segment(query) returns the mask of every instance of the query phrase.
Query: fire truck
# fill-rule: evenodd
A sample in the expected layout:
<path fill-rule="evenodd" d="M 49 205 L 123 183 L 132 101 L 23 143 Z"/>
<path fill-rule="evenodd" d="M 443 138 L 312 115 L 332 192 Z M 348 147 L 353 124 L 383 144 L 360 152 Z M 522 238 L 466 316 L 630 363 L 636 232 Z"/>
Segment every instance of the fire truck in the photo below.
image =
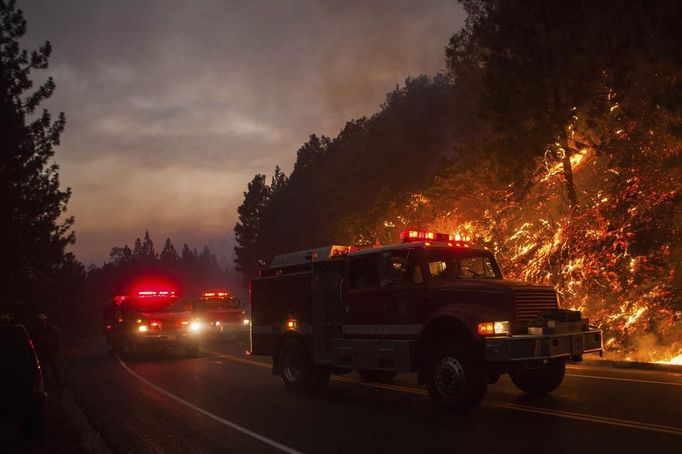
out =
<path fill-rule="evenodd" d="M 237 340 L 241 340 L 248 339 L 250 331 L 250 321 L 246 316 L 246 312 L 242 309 L 237 298 L 226 291 L 218 290 L 204 291 L 194 305 L 194 311 L 201 316 L 207 327 L 207 333 L 219 338 L 226 337 L 231 337 Z"/>
<path fill-rule="evenodd" d="M 566 363 L 581 361 L 584 353 L 602 352 L 602 333 L 578 312 L 559 309 L 559 298 L 554 288 L 504 279 L 493 254 L 487 250 L 474 247 L 460 236 L 409 229 L 401 234 L 402 243 L 361 249 L 344 246 L 330 246 L 280 255 L 250 283 L 251 325 L 251 354 L 272 356 L 273 374 L 281 376 L 287 388 L 298 393 L 314 392 L 328 381 L 331 373 L 341 374 L 356 370 L 364 380 L 389 380 L 401 372 L 416 372 L 419 384 L 425 384 L 433 401 L 441 407 L 456 412 L 466 412 L 480 403 L 488 387 L 507 372 L 518 389 L 529 394 L 543 394 L 555 390 L 563 381 Z"/>
<path fill-rule="evenodd" d="M 191 312 L 191 306 L 180 300 L 173 290 L 138 290 L 131 296 L 116 296 L 103 309 L 103 317 L 105 337 L 111 352 L 125 357 L 137 352 L 177 349 L 182 350 L 189 358 L 198 356 L 200 336 L 205 324 Z"/>

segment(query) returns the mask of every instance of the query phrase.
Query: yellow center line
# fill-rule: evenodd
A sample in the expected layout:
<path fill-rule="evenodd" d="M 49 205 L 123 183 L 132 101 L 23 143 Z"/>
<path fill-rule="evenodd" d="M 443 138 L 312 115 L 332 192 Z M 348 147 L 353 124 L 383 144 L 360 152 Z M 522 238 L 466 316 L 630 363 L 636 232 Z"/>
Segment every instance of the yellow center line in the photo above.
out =
<path fill-rule="evenodd" d="M 533 406 L 496 401 L 484 400 L 481 404 L 492 407 L 525 412 L 603 424 L 637 429 L 682 436 L 682 428 L 678 427 L 641 422 L 607 417 L 560 410 L 553 410 Z M 350 377 L 334 376 L 331 380 L 344 383 L 353 384 L 374 388 L 413 394 L 427 397 L 428 392 L 424 389 L 399 385 L 365 382 Z M 204 350 L 219 357 L 245 364 L 268 368 L 273 366 L 269 363 L 251 360 L 228 354 L 224 354 L 206 349 Z"/>
<path fill-rule="evenodd" d="M 597 375 L 581 374 L 572 374 L 568 373 L 564 376 L 571 377 L 575 377 L 591 379 L 609 380 L 616 381 L 634 382 L 638 383 L 653 384 L 667 385 L 674 386 L 682 386 L 682 383 L 664 381 L 648 380 L 634 379 L 615 377 L 601 376 Z"/>

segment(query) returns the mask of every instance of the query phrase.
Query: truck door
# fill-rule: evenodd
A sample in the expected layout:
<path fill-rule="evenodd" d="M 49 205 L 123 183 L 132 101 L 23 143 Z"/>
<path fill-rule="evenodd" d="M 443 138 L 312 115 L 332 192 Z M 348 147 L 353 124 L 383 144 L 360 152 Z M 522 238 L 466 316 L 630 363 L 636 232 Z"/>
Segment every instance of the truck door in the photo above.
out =
<path fill-rule="evenodd" d="M 431 301 L 427 288 L 424 283 L 424 271 L 421 264 L 419 249 L 409 250 L 402 249 L 387 252 L 385 256 L 385 272 L 383 278 L 387 294 L 384 299 L 386 303 L 384 318 L 384 330 L 386 335 L 395 338 L 407 337 L 411 338 L 417 335 L 424 321 L 424 314 L 428 312 Z"/>
<path fill-rule="evenodd" d="M 382 327 L 384 316 L 384 303 L 380 286 L 381 265 L 382 255 L 378 252 L 350 258 L 348 262 L 347 278 L 344 282 L 343 299 L 342 303 L 345 311 L 344 317 L 343 334 L 348 337 L 382 337 Z"/>

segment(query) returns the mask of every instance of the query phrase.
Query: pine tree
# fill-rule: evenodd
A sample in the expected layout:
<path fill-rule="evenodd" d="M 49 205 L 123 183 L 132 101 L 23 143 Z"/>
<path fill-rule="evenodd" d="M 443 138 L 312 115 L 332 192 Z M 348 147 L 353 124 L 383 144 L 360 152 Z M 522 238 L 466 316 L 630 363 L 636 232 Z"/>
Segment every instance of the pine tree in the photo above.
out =
<path fill-rule="evenodd" d="M 37 107 L 54 93 L 55 85 L 52 77 L 32 92 L 33 82 L 30 77 L 32 71 L 46 69 L 51 51 L 50 42 L 31 52 L 20 49 L 19 41 L 26 32 L 26 22 L 13 1 L 0 1 L 0 301 L 21 305 L 27 302 L 32 308 L 50 294 L 51 281 L 65 260 L 64 248 L 75 240 L 71 227 L 74 221 L 73 217 L 62 217 L 71 194 L 71 189 L 61 190 L 57 164 L 52 160 L 65 124 L 63 112 L 54 121 L 46 109 L 36 114 Z"/>
<path fill-rule="evenodd" d="M 133 255 L 133 252 L 127 244 L 123 247 L 112 247 L 110 254 L 110 258 L 113 263 L 118 264 L 124 263 L 130 261 Z"/>
<path fill-rule="evenodd" d="M 167 238 L 160 256 L 161 261 L 165 263 L 174 263 L 179 260 L 179 256 L 170 238 Z"/>
<path fill-rule="evenodd" d="M 134 244 L 133 251 L 132 249 L 133 256 L 136 260 L 141 259 L 144 255 L 142 243 L 141 239 L 139 237 L 135 240 Z"/>
<path fill-rule="evenodd" d="M 153 242 L 150 237 L 147 229 L 145 232 L 144 239 L 141 246 L 142 256 L 148 259 L 152 259 L 156 258 L 156 253 L 154 247 Z"/>
<path fill-rule="evenodd" d="M 248 185 L 248 190 L 244 194 L 244 201 L 238 209 L 239 219 L 234 228 L 235 237 L 238 244 L 235 248 L 235 269 L 248 277 L 254 277 L 257 273 L 257 261 L 262 258 L 262 247 L 260 243 L 264 213 L 268 203 L 270 193 L 270 189 L 265 182 L 265 175 L 257 174 Z"/>

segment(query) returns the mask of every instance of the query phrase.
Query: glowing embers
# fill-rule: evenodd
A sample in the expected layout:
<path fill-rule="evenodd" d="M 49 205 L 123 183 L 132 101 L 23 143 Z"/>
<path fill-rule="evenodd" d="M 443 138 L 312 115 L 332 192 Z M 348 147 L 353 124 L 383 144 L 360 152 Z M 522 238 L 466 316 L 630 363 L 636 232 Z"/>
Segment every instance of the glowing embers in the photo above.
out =
<path fill-rule="evenodd" d="M 400 237 L 402 241 L 406 243 L 411 242 L 432 241 L 447 242 L 448 246 L 468 247 L 468 241 L 470 241 L 469 237 L 458 233 L 452 234 L 425 231 L 421 230 L 407 230 L 402 232 Z"/>

